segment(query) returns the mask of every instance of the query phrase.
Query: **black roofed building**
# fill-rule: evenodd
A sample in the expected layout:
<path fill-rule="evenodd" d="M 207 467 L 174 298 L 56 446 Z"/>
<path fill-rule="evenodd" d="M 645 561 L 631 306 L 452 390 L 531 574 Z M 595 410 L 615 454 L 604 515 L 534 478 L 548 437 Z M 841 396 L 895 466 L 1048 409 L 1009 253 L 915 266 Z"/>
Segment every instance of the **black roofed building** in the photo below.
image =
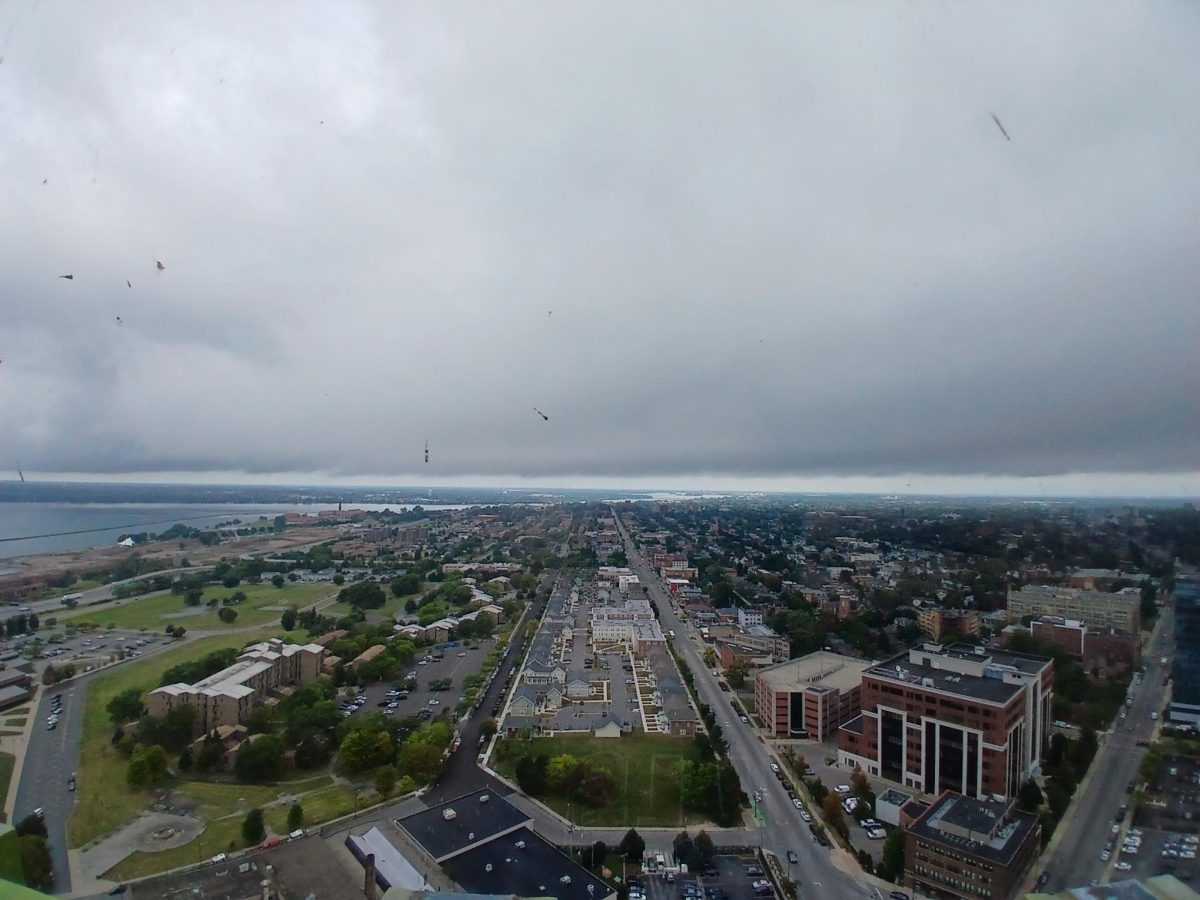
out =
<path fill-rule="evenodd" d="M 610 900 L 616 896 L 611 887 L 572 861 L 531 829 L 533 819 L 493 792 L 484 789 L 398 820 L 396 824 L 411 837 L 432 860 L 440 865 L 453 880 L 467 891 L 528 897 L 555 897 L 561 900 Z"/>
<path fill-rule="evenodd" d="M 1001 802 L 975 799 L 946 791 L 918 818 L 905 828 L 905 885 L 924 896 L 939 898 L 982 898 L 1002 900 L 1013 896 L 1039 852 L 1041 829 L 1035 816 L 1016 810 L 1014 801 Z"/>

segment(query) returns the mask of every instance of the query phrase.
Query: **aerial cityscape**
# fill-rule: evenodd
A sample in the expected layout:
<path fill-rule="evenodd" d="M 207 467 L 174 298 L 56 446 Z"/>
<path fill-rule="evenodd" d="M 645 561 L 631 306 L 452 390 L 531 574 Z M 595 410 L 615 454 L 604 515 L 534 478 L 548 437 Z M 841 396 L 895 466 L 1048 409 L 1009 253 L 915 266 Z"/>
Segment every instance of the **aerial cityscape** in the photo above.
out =
<path fill-rule="evenodd" d="M 1200 328 L 1199 9 L 1189 4 L 983 2 L 434 4 L 4 0 L 0 7 L 0 900 L 124 897 L 140 900 L 1175 900 L 1200 900 Z"/>

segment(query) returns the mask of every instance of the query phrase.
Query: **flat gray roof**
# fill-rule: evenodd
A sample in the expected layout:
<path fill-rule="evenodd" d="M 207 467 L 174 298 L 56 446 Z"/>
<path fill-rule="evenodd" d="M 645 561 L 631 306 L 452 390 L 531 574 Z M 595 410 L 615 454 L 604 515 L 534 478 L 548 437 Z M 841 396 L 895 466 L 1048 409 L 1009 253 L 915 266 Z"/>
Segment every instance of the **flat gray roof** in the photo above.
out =
<path fill-rule="evenodd" d="M 826 651 L 818 651 L 762 670 L 757 674 L 775 691 L 799 691 L 805 688 L 818 685 L 839 690 L 848 690 L 860 684 L 863 672 L 871 668 L 873 663 L 867 660 L 842 655 Z"/>

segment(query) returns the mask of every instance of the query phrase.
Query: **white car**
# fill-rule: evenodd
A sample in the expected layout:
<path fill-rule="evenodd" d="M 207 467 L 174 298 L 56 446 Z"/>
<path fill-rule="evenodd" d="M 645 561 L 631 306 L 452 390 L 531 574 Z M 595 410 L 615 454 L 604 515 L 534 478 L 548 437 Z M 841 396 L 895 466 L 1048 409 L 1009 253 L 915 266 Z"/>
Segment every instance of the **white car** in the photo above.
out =
<path fill-rule="evenodd" d="M 851 790 L 850 786 L 845 784 L 839 784 L 834 789 L 837 794 L 844 795 L 849 794 Z"/>
<path fill-rule="evenodd" d="M 1129 871 L 1133 868 L 1131 864 L 1123 861 L 1116 863 L 1114 867 L 1116 870 L 1123 871 Z"/>
<path fill-rule="evenodd" d="M 772 762 L 770 765 L 772 772 L 776 773 L 780 773 L 780 768 L 776 763 Z"/>
<path fill-rule="evenodd" d="M 792 802 L 796 809 L 799 810 L 803 808 L 803 802 L 798 798 L 793 798 Z"/>
<path fill-rule="evenodd" d="M 1100 859 L 1105 862 L 1109 861 L 1111 857 L 1110 851 L 1106 849 L 1101 851 L 1100 855 Z"/>
<path fill-rule="evenodd" d="M 812 815 L 806 811 L 803 807 L 800 811 L 800 816 L 803 821 L 807 823 L 812 823 Z"/>
<path fill-rule="evenodd" d="M 428 701 L 428 706 L 435 706 L 440 705 L 440 699 L 434 698 Z"/>

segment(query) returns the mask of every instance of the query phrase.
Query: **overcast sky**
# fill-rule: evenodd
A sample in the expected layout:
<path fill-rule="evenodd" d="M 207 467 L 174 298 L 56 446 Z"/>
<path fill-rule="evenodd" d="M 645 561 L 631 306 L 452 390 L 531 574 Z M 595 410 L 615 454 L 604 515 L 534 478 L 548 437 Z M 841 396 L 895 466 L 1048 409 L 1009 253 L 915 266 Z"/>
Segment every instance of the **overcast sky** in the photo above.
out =
<path fill-rule="evenodd" d="M 0 474 L 184 479 L 765 486 L 1083 486 L 1082 492 L 1200 493 L 1200 66 L 1200 8 L 1191 3 L 587 4 L 138 4 L 6 1 L 0 16 Z"/>

